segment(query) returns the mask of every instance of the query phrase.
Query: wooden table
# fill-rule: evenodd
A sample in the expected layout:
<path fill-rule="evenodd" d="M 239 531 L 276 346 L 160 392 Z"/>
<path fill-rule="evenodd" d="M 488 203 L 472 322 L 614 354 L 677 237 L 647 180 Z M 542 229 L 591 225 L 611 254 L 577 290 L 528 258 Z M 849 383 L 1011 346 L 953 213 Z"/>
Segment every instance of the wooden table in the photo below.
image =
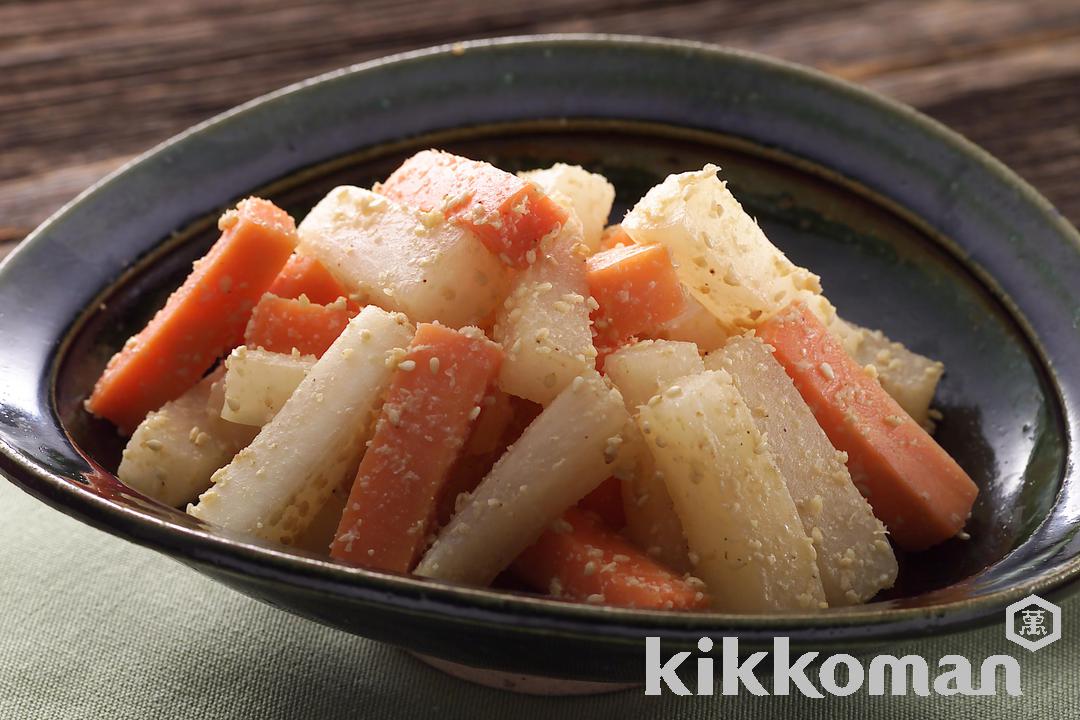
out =
<path fill-rule="evenodd" d="M 0 4 L 0 256 L 66 200 L 130 157 L 190 125 L 255 96 L 316 73 L 393 52 L 468 38 L 547 32 L 605 32 L 651 34 L 715 42 L 808 64 L 910 103 L 987 148 L 1041 190 L 1075 224 L 1080 224 L 1080 182 L 1072 181 L 1080 168 L 1080 3 L 1076 0 L 772 0 L 716 0 L 664 2 L 657 0 L 373 0 L 363 2 L 284 0 L 24 0 Z"/>

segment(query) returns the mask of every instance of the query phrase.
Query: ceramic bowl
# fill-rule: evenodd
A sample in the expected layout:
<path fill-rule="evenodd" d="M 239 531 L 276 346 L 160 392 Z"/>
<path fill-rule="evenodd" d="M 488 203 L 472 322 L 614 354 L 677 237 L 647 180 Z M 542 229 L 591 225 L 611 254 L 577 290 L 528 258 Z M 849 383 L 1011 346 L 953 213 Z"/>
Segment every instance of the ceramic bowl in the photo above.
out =
<path fill-rule="evenodd" d="M 804 68 L 710 46 L 627 37 L 557 36 L 486 41 L 405 54 L 333 72 L 247 103 L 163 143 L 87 191 L 37 229 L 0 269 L 0 467 L 12 481 L 49 504 L 117 536 L 161 551 L 246 594 L 317 621 L 457 664 L 588 681 L 640 681 L 644 635 L 662 636 L 666 650 L 692 649 L 700 636 L 738 635 L 745 648 L 787 635 L 795 646 L 846 650 L 959 629 L 1000 619 L 1003 606 L 1032 592 L 1055 598 L 1080 576 L 1080 483 L 1075 442 L 1080 426 L 1080 248 L 1076 231 L 1028 185 L 978 148 L 911 109 Z M 110 426 L 87 417 L 80 405 L 108 357 L 148 318 L 213 239 L 214 220 L 222 209 L 248 193 L 267 194 L 299 217 L 335 183 L 366 184 L 387 174 L 404 156 L 434 145 L 517 169 L 566 161 L 604 172 L 618 187 L 616 216 L 664 175 L 714 162 L 772 239 L 796 261 L 816 271 L 843 316 L 884 332 L 948 366 L 935 403 L 945 416 L 936 435 L 981 487 L 966 541 L 953 540 L 927 553 L 904 557 L 897 588 L 867 606 L 816 613 L 754 616 L 649 612 L 574 605 L 519 593 L 467 588 L 356 569 L 222 532 L 129 491 L 113 477 L 122 441 Z"/>

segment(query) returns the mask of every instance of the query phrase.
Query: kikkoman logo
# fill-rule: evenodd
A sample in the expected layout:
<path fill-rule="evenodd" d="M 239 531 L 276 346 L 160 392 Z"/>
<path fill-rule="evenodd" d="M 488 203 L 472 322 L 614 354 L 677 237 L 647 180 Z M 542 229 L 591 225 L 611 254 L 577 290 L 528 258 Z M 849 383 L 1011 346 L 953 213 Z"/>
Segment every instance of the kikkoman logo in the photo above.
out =
<path fill-rule="evenodd" d="M 1006 610 L 1006 637 L 1011 641 L 1033 652 L 1047 646 L 1061 638 L 1062 632 L 1060 607 L 1033 594 L 1008 606 Z"/>
<path fill-rule="evenodd" d="M 805 652 L 792 660 L 789 637 L 774 637 L 771 652 L 758 651 L 740 659 L 738 637 L 723 637 L 720 644 L 719 674 L 713 656 L 696 657 L 696 686 L 692 691 L 679 674 L 680 667 L 692 656 L 690 651 L 678 652 L 665 660 L 661 654 L 661 638 L 646 637 L 645 695 L 660 695 L 666 690 L 677 695 L 737 695 L 744 691 L 757 696 L 800 694 L 811 698 L 851 695 L 865 688 L 868 695 L 998 695 L 1001 688 L 1010 696 L 1022 696 L 1019 662 L 1009 655 L 991 655 L 979 664 L 977 678 L 971 661 L 962 655 L 945 655 L 932 664 L 920 655 L 877 655 L 865 661 L 849 654 L 821 656 L 819 652 Z M 1006 638 L 1033 651 L 1050 644 L 1061 637 L 1060 607 L 1033 595 L 1008 607 L 1006 613 Z M 696 644 L 702 654 L 712 653 L 717 646 L 713 639 L 704 636 Z"/>

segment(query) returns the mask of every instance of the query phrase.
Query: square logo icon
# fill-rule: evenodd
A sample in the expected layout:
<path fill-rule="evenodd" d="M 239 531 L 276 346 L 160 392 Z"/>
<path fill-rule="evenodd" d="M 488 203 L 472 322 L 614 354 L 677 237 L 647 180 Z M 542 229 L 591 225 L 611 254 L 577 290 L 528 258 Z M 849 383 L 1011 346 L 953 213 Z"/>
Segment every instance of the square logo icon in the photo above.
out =
<path fill-rule="evenodd" d="M 1006 636 L 1008 640 L 1033 652 L 1049 645 L 1062 637 L 1061 611 L 1060 607 L 1033 594 L 1006 607 Z"/>

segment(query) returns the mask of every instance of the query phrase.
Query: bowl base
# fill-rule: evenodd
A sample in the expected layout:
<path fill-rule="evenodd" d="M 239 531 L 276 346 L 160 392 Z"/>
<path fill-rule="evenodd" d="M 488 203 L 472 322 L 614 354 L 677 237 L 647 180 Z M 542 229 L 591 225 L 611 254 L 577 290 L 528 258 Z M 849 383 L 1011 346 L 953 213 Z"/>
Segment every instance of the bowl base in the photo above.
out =
<path fill-rule="evenodd" d="M 483 686 L 522 694 L 554 696 L 576 696 L 604 694 L 639 687 L 637 683 L 620 683 L 585 681 L 515 673 L 474 667 L 453 662 L 418 653 L 410 653 L 426 664 L 453 677 Z"/>

